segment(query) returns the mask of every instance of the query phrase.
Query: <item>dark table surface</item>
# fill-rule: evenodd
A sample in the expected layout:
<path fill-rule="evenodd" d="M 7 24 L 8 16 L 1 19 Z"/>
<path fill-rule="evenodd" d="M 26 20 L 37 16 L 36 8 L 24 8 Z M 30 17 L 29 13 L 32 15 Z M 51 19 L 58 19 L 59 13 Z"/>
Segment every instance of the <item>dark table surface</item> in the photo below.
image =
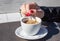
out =
<path fill-rule="evenodd" d="M 48 26 L 46 27 L 48 30 L 48 35 L 41 39 L 35 40 L 27 40 L 20 38 L 15 35 L 15 31 L 17 27 L 18 28 L 20 26 L 20 22 L 18 21 L 16 22 L 4 23 L 0 24 L 0 41 L 60 41 L 60 23 L 52 22 L 43 22 L 42 25 Z"/>

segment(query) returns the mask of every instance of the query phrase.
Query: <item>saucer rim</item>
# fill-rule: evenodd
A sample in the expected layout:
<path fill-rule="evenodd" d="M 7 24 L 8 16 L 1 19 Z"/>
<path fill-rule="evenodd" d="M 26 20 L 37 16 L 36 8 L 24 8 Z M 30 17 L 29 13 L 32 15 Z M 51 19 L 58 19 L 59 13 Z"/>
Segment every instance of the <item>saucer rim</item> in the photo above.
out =
<path fill-rule="evenodd" d="M 41 28 L 43 27 L 46 31 L 47 33 L 45 34 L 46 35 L 40 38 L 30 39 L 22 37 L 24 36 L 19 35 L 16 33 L 19 28 L 20 30 L 20 27 L 22 32 L 22 29 L 21 26 L 19 27 L 15 30 L 15 35 L 20 38 L 30 40 L 34 40 L 44 38 L 48 33 L 48 31 L 43 25 Z"/>

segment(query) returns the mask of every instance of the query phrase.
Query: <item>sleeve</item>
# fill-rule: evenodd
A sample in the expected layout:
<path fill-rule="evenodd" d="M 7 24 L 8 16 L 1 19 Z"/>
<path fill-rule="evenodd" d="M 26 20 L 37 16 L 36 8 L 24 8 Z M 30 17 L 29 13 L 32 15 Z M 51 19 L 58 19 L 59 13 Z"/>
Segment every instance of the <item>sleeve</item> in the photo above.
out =
<path fill-rule="evenodd" d="M 43 21 L 54 22 L 60 22 L 60 7 L 40 7 L 44 12 L 44 17 L 42 19 Z"/>

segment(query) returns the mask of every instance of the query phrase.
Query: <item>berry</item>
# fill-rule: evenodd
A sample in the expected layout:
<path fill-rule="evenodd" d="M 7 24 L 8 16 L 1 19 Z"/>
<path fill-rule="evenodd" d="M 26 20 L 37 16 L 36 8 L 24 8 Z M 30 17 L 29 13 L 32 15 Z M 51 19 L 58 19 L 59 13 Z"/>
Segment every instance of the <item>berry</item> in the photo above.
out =
<path fill-rule="evenodd" d="M 30 13 L 34 13 L 34 12 L 31 8 Z"/>
<path fill-rule="evenodd" d="M 34 12 L 31 8 L 31 10 L 24 15 L 28 16 L 31 16 Z"/>
<path fill-rule="evenodd" d="M 24 15 L 29 16 L 30 16 L 30 13 L 29 12 Z"/>

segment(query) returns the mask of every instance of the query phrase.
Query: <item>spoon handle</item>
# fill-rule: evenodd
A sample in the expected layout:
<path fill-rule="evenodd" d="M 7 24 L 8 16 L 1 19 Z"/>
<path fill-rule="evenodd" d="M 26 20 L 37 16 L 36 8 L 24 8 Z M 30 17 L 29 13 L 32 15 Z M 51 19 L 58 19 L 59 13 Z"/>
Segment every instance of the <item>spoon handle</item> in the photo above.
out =
<path fill-rule="evenodd" d="M 19 12 L 21 17 L 22 17 L 21 10 L 22 9 L 18 10 L 21 12 Z"/>

